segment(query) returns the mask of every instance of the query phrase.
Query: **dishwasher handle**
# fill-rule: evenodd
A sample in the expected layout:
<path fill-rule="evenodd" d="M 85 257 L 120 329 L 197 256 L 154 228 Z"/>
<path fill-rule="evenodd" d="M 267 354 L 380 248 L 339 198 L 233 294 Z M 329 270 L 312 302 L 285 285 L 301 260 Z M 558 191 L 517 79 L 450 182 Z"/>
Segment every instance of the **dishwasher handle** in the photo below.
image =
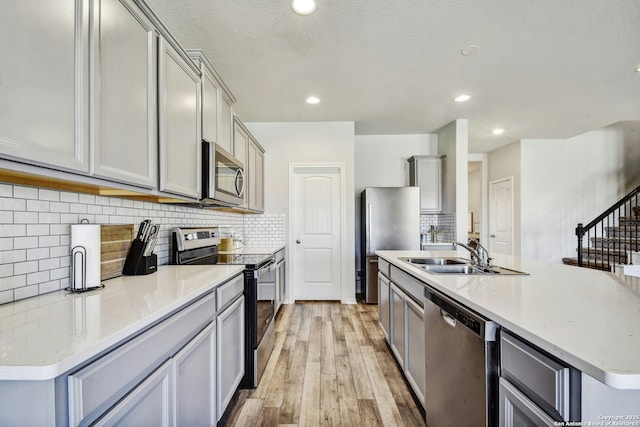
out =
<path fill-rule="evenodd" d="M 441 308 L 440 310 L 440 314 L 445 323 L 454 328 L 456 327 L 457 321 L 457 320 L 443 309 Z"/>

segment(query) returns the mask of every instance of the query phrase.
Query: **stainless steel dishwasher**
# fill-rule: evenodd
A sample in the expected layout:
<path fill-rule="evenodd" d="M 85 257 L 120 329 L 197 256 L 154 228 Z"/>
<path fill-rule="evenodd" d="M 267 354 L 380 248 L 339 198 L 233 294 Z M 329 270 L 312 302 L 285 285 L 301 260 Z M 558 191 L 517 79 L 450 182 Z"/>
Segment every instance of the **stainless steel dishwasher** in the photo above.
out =
<path fill-rule="evenodd" d="M 429 288 L 425 290 L 425 304 L 424 308 L 426 379 L 425 402 L 426 422 L 429 427 L 460 427 L 497 426 L 498 418 L 498 346 L 497 337 L 499 326 L 495 323 L 486 319 L 435 290 Z"/>

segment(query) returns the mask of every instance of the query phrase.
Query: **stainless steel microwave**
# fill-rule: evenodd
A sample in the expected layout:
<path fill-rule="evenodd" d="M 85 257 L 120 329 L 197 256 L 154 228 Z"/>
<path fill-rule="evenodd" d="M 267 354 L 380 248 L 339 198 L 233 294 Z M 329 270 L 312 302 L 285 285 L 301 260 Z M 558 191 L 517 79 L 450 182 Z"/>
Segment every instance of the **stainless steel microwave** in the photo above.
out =
<path fill-rule="evenodd" d="M 202 169 L 203 177 L 203 192 L 201 204 L 205 206 L 226 206 L 228 207 L 241 205 L 243 201 L 245 181 L 244 178 L 244 164 L 236 159 L 228 152 L 217 144 L 212 143 L 202 140 L 202 157 L 203 165 Z"/>

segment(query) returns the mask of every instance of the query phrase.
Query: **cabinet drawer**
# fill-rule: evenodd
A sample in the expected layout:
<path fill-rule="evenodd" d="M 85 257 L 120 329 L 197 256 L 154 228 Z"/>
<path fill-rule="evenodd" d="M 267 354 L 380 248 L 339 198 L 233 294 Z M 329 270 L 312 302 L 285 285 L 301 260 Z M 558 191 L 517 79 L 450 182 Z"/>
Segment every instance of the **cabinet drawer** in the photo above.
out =
<path fill-rule="evenodd" d="M 390 277 L 390 263 L 385 260 L 379 257 L 378 262 L 378 270 L 388 278 Z"/>
<path fill-rule="evenodd" d="M 506 332 L 502 332 L 500 342 L 501 364 L 501 376 L 516 386 L 524 395 L 551 414 L 569 421 L 570 397 L 570 368 L 559 363 Z"/>
<path fill-rule="evenodd" d="M 216 290 L 216 302 L 217 310 L 219 311 L 230 303 L 243 293 L 244 289 L 244 275 L 240 274 L 226 283 L 220 286 Z"/>
<path fill-rule="evenodd" d="M 397 285 L 421 307 L 425 307 L 423 302 L 425 285 L 417 279 L 402 271 L 394 266 L 390 266 L 390 275 L 391 281 Z"/>
<path fill-rule="evenodd" d="M 90 423 L 130 391 L 163 362 L 173 355 L 187 342 L 212 321 L 215 313 L 214 294 L 211 293 L 140 335 L 134 338 L 68 377 L 69 419 L 71 425 L 86 424 Z"/>

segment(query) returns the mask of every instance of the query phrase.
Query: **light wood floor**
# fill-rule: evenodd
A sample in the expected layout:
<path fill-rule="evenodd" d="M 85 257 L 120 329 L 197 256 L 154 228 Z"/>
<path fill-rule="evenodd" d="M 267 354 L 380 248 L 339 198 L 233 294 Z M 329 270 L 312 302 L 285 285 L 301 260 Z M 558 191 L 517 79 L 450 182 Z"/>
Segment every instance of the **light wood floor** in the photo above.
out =
<path fill-rule="evenodd" d="M 275 346 L 258 388 L 251 390 L 240 390 L 219 424 L 226 426 L 304 426 L 425 426 L 423 418 L 385 342 L 377 321 L 377 305 L 346 305 L 330 302 L 309 302 L 295 305 L 283 305 L 277 317 Z"/>

